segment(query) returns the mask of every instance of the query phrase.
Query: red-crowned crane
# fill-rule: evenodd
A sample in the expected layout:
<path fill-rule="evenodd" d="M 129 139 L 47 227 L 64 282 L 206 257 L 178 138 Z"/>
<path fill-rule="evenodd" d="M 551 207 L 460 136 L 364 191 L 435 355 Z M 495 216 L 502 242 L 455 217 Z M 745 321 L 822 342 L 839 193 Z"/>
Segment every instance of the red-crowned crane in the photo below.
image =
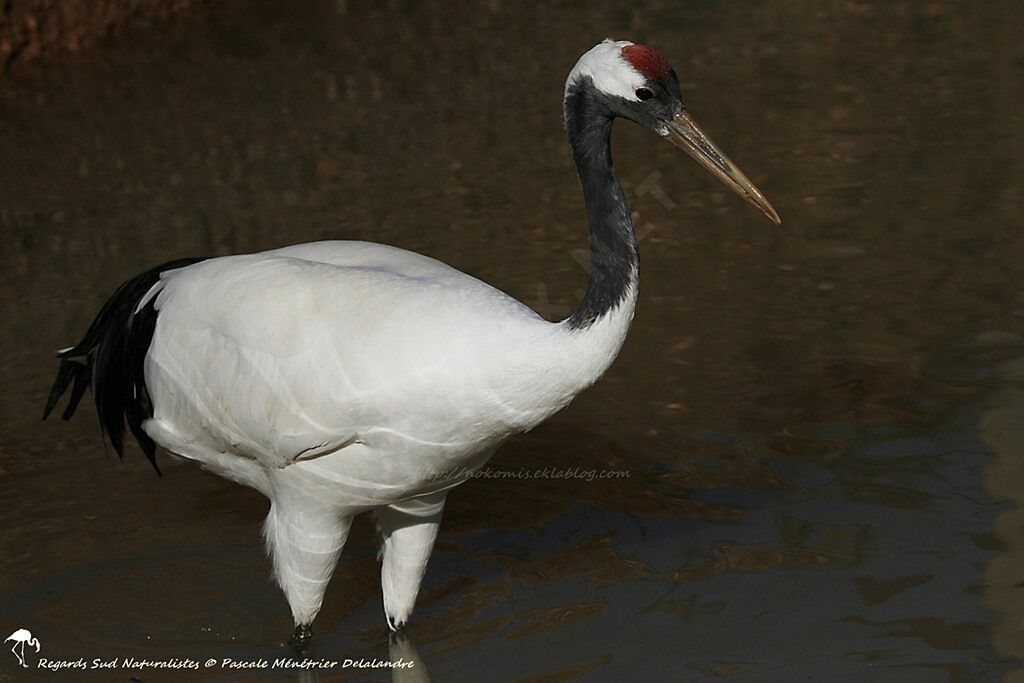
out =
<path fill-rule="evenodd" d="M 584 54 L 569 74 L 564 92 L 564 119 L 589 218 L 591 273 L 579 310 L 560 322 L 549 322 L 507 294 L 432 258 L 386 245 L 354 241 L 329 241 L 292 246 L 255 254 L 172 261 L 129 279 L 112 295 L 78 344 L 59 352 L 60 368 L 46 407 L 48 415 L 67 388 L 73 389 L 64 416 L 67 420 L 90 385 L 104 433 L 121 455 L 125 423 L 155 467 L 154 444 L 220 475 L 260 491 L 271 500 L 264 531 L 275 577 L 287 597 L 295 622 L 294 643 L 306 643 L 355 514 L 374 510 L 383 539 L 381 579 L 385 617 L 391 630 L 401 629 L 409 619 L 437 534 L 447 493 L 483 465 L 502 442 L 543 422 L 599 378 L 619 352 L 635 310 L 639 261 L 630 210 L 612 164 L 610 137 L 614 118 L 627 118 L 678 145 L 731 188 L 779 223 L 771 204 L 698 127 L 683 106 L 677 75 L 658 51 L 644 45 L 606 40 Z"/>

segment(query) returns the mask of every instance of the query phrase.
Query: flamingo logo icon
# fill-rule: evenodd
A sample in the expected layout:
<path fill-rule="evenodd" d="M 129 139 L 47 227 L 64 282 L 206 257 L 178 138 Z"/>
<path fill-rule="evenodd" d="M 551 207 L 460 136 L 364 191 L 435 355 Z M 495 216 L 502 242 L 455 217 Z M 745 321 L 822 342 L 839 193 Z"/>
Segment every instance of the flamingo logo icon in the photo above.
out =
<path fill-rule="evenodd" d="M 40 650 L 40 644 L 37 638 L 34 638 L 29 630 L 25 629 L 18 629 L 3 641 L 5 644 L 13 641 L 12 652 L 17 658 L 22 667 L 28 668 L 25 659 L 24 652 L 26 643 L 30 647 L 34 647 L 37 654 Z"/>

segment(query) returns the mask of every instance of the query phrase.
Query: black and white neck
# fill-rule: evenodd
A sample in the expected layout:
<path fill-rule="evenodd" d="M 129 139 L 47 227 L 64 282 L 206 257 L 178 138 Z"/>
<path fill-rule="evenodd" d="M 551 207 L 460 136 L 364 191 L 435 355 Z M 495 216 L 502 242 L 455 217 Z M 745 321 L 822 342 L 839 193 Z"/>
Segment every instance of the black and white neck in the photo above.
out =
<path fill-rule="evenodd" d="M 563 322 L 570 330 L 583 331 L 625 306 L 629 307 L 627 319 L 631 319 L 638 278 L 638 254 L 629 205 L 613 167 L 611 151 L 611 131 L 614 118 L 627 118 L 664 136 L 664 120 L 682 108 L 676 76 L 661 54 L 649 47 L 624 41 L 606 40 L 582 55 L 570 73 L 566 82 L 564 106 L 565 125 L 584 196 L 590 231 L 590 277 L 580 308 Z"/>
<path fill-rule="evenodd" d="M 684 108 L 677 75 L 661 54 L 649 46 L 607 39 L 582 55 L 566 80 L 564 107 L 565 125 L 584 196 L 590 231 L 590 275 L 580 308 L 562 322 L 545 328 L 545 335 L 518 360 L 537 369 L 538 374 L 530 378 L 532 391 L 545 391 L 556 408 L 601 376 L 618 354 L 630 325 L 636 305 L 638 278 L 638 253 L 629 206 L 613 167 L 610 142 L 614 118 L 629 119 L 682 149 L 725 184 L 778 223 L 778 215 L 757 188 L 704 133 Z"/>
<path fill-rule="evenodd" d="M 608 103 L 608 96 L 599 91 L 590 75 L 582 75 L 568 82 L 565 97 L 565 124 L 584 197 L 590 232 L 589 279 L 581 305 L 564 323 L 573 330 L 585 329 L 620 306 L 634 305 L 638 274 L 638 253 L 630 208 L 613 166 L 610 143 L 614 114 Z"/>
<path fill-rule="evenodd" d="M 559 332 L 537 346 L 538 367 L 543 366 L 544 377 L 536 386 L 550 392 L 554 404 L 568 399 L 598 379 L 610 365 L 621 348 L 634 315 L 638 288 L 638 252 L 629 205 L 612 163 L 611 134 L 614 119 L 626 118 L 664 136 L 664 120 L 682 108 L 677 79 L 664 58 L 652 48 L 625 41 L 604 41 L 581 56 L 567 78 L 564 95 L 565 126 L 582 189 L 589 225 L 590 257 L 589 280 L 579 309 L 555 326 Z"/>

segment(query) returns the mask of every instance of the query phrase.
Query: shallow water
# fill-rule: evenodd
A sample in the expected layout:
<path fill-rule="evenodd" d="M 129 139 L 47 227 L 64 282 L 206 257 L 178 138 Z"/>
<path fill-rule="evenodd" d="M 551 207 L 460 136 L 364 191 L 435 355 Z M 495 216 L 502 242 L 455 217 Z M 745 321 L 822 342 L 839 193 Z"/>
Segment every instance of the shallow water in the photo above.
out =
<path fill-rule="evenodd" d="M 630 476 L 615 479 L 480 477 L 454 492 L 409 635 L 433 681 L 809 680 L 948 681 L 1024 680 L 1024 511 L 1024 232 L 1024 7 L 1015 3 L 738 2 L 546 4 L 529 9 L 499 0 L 483 4 L 326 2 L 227 4 L 158 28 L 137 27 L 105 45 L 49 66 L 26 68 L 0 85 L 0 297 L 3 398 L 0 409 L 0 628 L 32 630 L 50 659 L 286 657 L 288 606 L 269 578 L 258 529 L 267 505 L 259 495 L 162 456 L 162 480 L 133 449 L 122 466 L 101 444 L 90 408 L 68 423 L 38 420 L 56 366 L 50 351 L 74 342 L 119 281 L 145 267 L 180 256 L 236 253 L 324 238 L 374 239 L 427 253 L 503 288 L 554 319 L 572 310 L 585 283 L 582 204 L 559 123 L 563 76 L 579 54 L 605 34 L 652 43 L 675 63 L 693 114 L 770 198 L 785 222 L 776 229 L 667 144 L 626 123 L 615 127 L 615 158 L 637 216 L 643 264 L 638 316 L 621 356 L 604 379 L 548 424 L 505 445 L 492 463 L 494 471 L 615 470 Z M 370 523 L 357 524 L 316 625 L 318 657 L 388 657 Z M 202 680 L 299 680 L 298 672 L 217 669 L 190 676 Z M 116 670 L 63 678 L 160 681 L 189 679 L 178 672 Z M 0 651 L 0 680 L 54 680 L 57 674 L 21 671 Z M 390 680 L 390 672 L 333 669 L 318 680 Z"/>

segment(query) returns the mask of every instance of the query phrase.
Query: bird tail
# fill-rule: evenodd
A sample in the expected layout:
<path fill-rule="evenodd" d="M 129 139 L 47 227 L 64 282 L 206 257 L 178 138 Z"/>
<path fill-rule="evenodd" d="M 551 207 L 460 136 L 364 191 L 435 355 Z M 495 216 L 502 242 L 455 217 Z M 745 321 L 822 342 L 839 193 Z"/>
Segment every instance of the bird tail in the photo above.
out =
<path fill-rule="evenodd" d="M 122 459 L 125 422 L 158 475 L 160 471 L 155 460 L 155 444 L 142 427 L 142 422 L 152 416 L 152 408 L 144 376 L 144 363 L 156 325 L 155 297 L 149 294 L 164 273 L 199 262 L 203 258 L 187 258 L 169 262 L 142 273 L 122 283 L 102 308 L 79 343 L 56 353 L 61 362 L 44 410 L 43 419 L 49 416 L 69 386 L 72 390 L 61 419 L 70 420 L 87 389 L 91 387 L 101 430 Z"/>

